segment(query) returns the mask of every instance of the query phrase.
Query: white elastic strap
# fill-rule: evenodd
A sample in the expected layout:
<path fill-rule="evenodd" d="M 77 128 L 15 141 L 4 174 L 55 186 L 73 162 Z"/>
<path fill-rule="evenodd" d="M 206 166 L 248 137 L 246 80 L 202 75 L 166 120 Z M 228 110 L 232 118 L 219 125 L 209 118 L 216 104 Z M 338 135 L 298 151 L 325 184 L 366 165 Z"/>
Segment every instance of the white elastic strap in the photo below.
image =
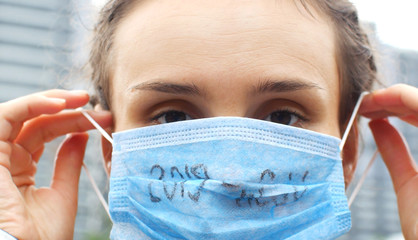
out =
<path fill-rule="evenodd" d="M 86 165 L 83 162 L 83 167 L 90 182 L 96 194 L 109 217 L 111 220 L 111 218 L 108 205 L 106 201 L 103 197 L 95 182 Z M 90 115 L 81 108 L 78 108 L 77 111 L 80 111 L 91 123 L 113 146 L 113 140 L 109 135 Z"/>
<path fill-rule="evenodd" d="M 355 199 L 357 195 L 365 180 L 368 173 L 376 159 L 379 152 L 376 150 L 368 164 L 361 177 L 359 181 L 353 191 L 348 201 L 348 206 L 350 207 Z"/>
<path fill-rule="evenodd" d="M 113 140 L 109 134 L 93 119 L 90 115 L 81 108 L 76 109 L 76 110 L 81 112 L 91 123 L 103 136 L 104 137 L 113 145 Z"/>
<path fill-rule="evenodd" d="M 98 188 L 86 165 L 83 162 L 83 165 L 82 165 L 90 182 L 91 183 L 94 190 L 99 199 L 99 200 L 104 208 L 110 219 L 111 219 L 110 212 L 109 214 L 109 209 L 108 205 L 105 200 Z"/>
<path fill-rule="evenodd" d="M 101 133 L 103 137 L 109 141 L 112 145 L 113 147 L 113 140 L 109 134 L 91 117 L 85 110 L 81 108 L 77 108 L 76 110 L 81 112 L 92 125 Z M 107 168 L 104 163 L 103 165 L 104 171 L 105 171 L 108 179 L 110 178 L 108 171 L 107 173 Z"/>
<path fill-rule="evenodd" d="M 346 129 L 339 146 L 341 152 L 345 144 L 352 126 L 356 117 L 361 104 L 363 99 L 369 92 L 362 92 L 355 106 L 348 124 Z"/>
<path fill-rule="evenodd" d="M 357 102 L 354 108 L 351 116 L 346 129 L 344 133 L 341 141 L 339 147 L 340 151 L 342 151 L 347 139 L 353 124 L 356 118 L 359 109 L 364 98 L 369 92 L 366 91 L 361 93 Z M 348 206 L 350 207 L 357 195 L 366 178 L 367 175 L 378 154 L 378 150 L 376 150 L 373 156 L 369 162 L 359 181 L 356 186 L 348 201 Z"/>

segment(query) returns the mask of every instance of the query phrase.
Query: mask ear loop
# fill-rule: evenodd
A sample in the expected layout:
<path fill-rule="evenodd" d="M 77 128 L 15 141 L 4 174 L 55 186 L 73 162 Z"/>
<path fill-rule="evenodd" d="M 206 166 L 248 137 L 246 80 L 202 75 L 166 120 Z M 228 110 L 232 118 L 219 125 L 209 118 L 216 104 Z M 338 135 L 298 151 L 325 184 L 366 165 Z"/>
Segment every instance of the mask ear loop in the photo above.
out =
<path fill-rule="evenodd" d="M 109 217 L 110 220 L 111 218 L 108 205 L 106 201 L 100 191 L 94 179 L 90 173 L 87 167 L 83 161 L 82 167 L 83 167 L 90 182 L 96 194 Z M 81 108 L 76 109 L 76 110 L 81 112 L 90 122 L 113 146 L 113 140 L 110 136 L 93 118 L 86 112 Z"/>
<path fill-rule="evenodd" d="M 379 152 L 376 150 L 373 155 L 368 164 L 361 177 L 359 181 L 355 187 L 348 201 L 348 206 L 350 207 L 354 201 L 360 190 L 365 180 L 367 175 L 376 159 Z M 359 109 L 363 99 L 370 92 L 362 92 L 353 110 L 353 112 L 350 119 L 345 132 L 339 146 L 340 151 L 342 151 L 345 144 L 347 140 L 348 136 L 358 112 Z"/>
<path fill-rule="evenodd" d="M 106 212 L 109 217 L 110 220 L 111 218 L 108 205 L 106 201 L 98 188 L 95 182 L 95 181 L 89 171 L 87 167 L 83 161 L 82 167 L 83 167 L 90 182 L 95 192 Z"/>
<path fill-rule="evenodd" d="M 93 119 L 90 115 L 81 108 L 78 108 L 77 111 L 80 111 L 90 122 L 103 136 L 104 137 L 112 144 L 113 147 L 113 140 L 109 134 Z"/>
<path fill-rule="evenodd" d="M 370 169 L 378 155 L 378 150 L 376 150 L 373 155 L 367 166 L 362 175 L 359 181 L 355 187 L 348 201 L 348 206 L 351 207 L 351 206 L 359 192 L 363 184 Z"/>
<path fill-rule="evenodd" d="M 339 146 L 340 151 L 342 151 L 347 139 L 351 129 L 356 117 L 362 101 L 367 94 L 369 94 L 369 92 L 362 92 L 354 108 L 351 116 L 346 129 L 343 136 Z"/>

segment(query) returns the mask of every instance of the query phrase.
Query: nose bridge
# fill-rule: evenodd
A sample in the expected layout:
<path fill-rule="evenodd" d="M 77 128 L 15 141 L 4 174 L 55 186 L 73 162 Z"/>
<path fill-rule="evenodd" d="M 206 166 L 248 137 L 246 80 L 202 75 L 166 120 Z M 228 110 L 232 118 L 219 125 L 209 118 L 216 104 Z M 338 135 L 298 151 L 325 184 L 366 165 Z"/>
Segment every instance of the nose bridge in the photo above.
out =
<path fill-rule="evenodd" d="M 227 116 L 244 117 L 247 115 L 247 111 L 242 104 L 232 103 L 228 102 L 230 103 L 220 104 L 215 106 L 211 106 L 210 113 L 212 117 Z"/>
<path fill-rule="evenodd" d="M 207 75 L 201 78 L 201 82 L 197 83 L 201 86 L 205 93 L 205 97 L 206 105 L 209 110 L 208 114 L 212 117 L 221 116 L 233 116 L 242 117 L 247 116 L 252 101 L 250 92 L 253 90 L 254 80 L 259 76 L 257 72 L 248 70 L 248 64 L 244 64 L 245 60 L 238 62 L 232 63 L 233 61 L 226 58 L 219 61 L 216 64 L 206 67 L 212 71 Z"/>
<path fill-rule="evenodd" d="M 242 117 L 246 116 L 248 111 L 249 105 L 249 101 L 247 93 L 246 88 L 242 82 L 235 80 L 227 80 L 230 84 L 221 84 L 222 87 L 213 90 L 210 95 L 210 99 L 208 102 L 210 113 L 209 113 L 212 117 L 223 116 L 233 116 Z"/>

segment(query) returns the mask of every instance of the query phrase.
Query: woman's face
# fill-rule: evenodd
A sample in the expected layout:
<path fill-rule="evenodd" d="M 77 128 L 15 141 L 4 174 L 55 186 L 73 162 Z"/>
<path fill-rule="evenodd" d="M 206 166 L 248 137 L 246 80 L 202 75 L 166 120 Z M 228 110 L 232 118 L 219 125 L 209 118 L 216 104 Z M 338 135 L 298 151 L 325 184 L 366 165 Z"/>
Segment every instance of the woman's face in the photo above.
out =
<path fill-rule="evenodd" d="M 310 6 L 310 13 L 297 1 L 289 0 L 243 1 L 207 0 L 146 0 L 140 2 L 121 23 L 116 31 L 111 62 L 111 95 L 116 131 L 175 121 L 220 116 L 235 116 L 255 118 L 304 128 L 339 137 L 340 131 L 338 123 L 339 83 L 336 60 L 335 39 L 331 24 Z"/>

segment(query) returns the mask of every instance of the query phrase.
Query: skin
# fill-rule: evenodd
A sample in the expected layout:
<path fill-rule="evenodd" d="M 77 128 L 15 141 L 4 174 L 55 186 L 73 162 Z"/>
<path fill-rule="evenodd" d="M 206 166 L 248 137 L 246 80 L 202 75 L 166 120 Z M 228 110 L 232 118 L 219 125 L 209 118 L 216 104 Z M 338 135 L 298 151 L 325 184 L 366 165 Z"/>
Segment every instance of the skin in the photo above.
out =
<path fill-rule="evenodd" d="M 288 109 L 297 112 L 309 120 L 299 122 L 301 127 L 339 137 L 338 114 L 339 83 L 335 54 L 334 34 L 327 21 L 314 12 L 316 21 L 300 6 L 295 5 L 292 1 L 244 1 L 239 4 L 233 1 L 205 1 L 173 1 L 146 1 L 138 6 L 120 25 L 116 33 L 114 56 L 115 60 L 111 78 L 112 106 L 119 105 L 113 109 L 115 117 L 115 131 L 119 131 L 154 124 L 149 120 L 164 110 L 175 110 L 184 112 L 195 118 L 222 116 L 238 116 L 264 119 L 273 111 Z M 163 93 L 146 86 L 157 83 L 195 86 L 200 91 L 196 94 L 172 93 Z M 268 81 L 275 84 L 303 84 L 313 86 L 305 89 L 284 91 L 283 86 L 275 91 L 255 92 L 256 88 Z M 149 17 L 157 14 L 160 18 Z M 230 9 L 226 15 L 225 9 Z"/>
<path fill-rule="evenodd" d="M 118 131 L 161 123 L 160 113 L 169 110 L 182 111 L 194 118 L 221 116 L 242 116 L 268 120 L 271 112 L 289 110 L 303 116 L 306 120 L 293 122 L 296 126 L 339 137 L 338 114 L 339 85 L 335 54 L 334 34 L 326 19 L 313 11 L 314 18 L 301 7 L 290 1 L 230 1 L 155 0 L 142 2 L 126 17 L 117 30 L 113 54 L 111 87 L 114 122 L 109 112 L 90 112 L 102 127 Z M 86 104 L 88 99 L 87 93 L 52 90 L 47 92 L 35 94 L 0 104 L 0 191 L 0 228 L 21 239 L 72 239 L 77 205 L 78 180 L 87 139 L 86 133 L 74 133 L 68 136 L 58 151 L 53 178 L 49 188 L 35 189 L 34 184 L 34 174 L 45 143 L 61 135 L 74 132 L 84 132 L 94 127 L 78 112 L 60 110 L 77 108 Z M 418 89 L 410 86 L 400 85 L 376 92 L 366 97 L 361 108 L 361 113 L 375 120 L 370 124 L 379 148 L 392 177 L 397 195 L 402 226 L 406 239 L 417 239 L 418 193 L 418 173 L 417 168 L 399 134 L 388 122 L 381 119 L 391 115 L 395 115 L 416 126 L 418 121 Z M 255 91 L 265 81 L 270 81 L 268 91 Z M 103 150 L 108 157 L 111 146 L 103 140 Z M 355 141 L 348 141 L 347 149 L 356 150 Z"/>

